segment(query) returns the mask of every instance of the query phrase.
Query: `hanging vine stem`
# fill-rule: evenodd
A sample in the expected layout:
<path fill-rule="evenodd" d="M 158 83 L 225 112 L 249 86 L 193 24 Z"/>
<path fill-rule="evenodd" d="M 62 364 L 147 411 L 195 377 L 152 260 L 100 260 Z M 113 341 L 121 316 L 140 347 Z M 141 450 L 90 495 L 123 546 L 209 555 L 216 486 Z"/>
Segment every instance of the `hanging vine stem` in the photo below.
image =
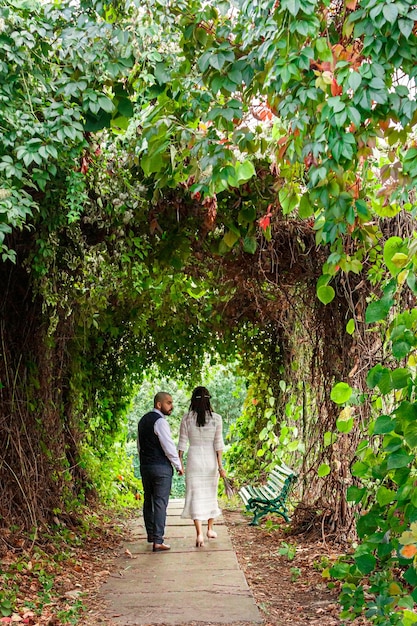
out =
<path fill-rule="evenodd" d="M 38 532 L 38 527 L 36 511 L 32 504 L 27 497 L 26 492 L 19 478 L 15 472 L 3 458 L 2 463 L 9 471 L 13 477 L 17 486 L 18 486 L 23 498 L 27 505 L 27 511 L 29 512 L 32 525 L 33 530 L 34 528 L 34 536 L 32 540 L 32 546 L 36 543 Z"/>

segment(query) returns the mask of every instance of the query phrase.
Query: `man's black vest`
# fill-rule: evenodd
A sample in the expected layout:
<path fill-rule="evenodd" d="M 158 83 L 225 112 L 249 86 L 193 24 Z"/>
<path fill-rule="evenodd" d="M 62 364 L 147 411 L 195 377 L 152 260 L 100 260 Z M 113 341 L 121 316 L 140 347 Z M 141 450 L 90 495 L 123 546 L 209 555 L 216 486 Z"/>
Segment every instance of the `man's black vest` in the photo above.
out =
<path fill-rule="evenodd" d="M 141 466 L 148 465 L 167 465 L 171 466 L 171 464 L 164 452 L 157 436 L 154 432 L 154 428 L 155 422 L 159 419 L 163 419 L 159 413 L 152 411 L 142 417 L 138 424 L 138 432 L 139 448 L 140 452 L 139 457 Z"/>

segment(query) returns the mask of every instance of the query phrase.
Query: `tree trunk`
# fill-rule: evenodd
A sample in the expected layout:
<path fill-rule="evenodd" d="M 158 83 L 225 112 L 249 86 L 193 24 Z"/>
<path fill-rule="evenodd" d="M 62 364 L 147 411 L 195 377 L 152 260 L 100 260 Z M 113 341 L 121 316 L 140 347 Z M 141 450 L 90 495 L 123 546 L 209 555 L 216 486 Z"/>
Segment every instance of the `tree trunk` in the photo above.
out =
<path fill-rule="evenodd" d="M 0 381 L 0 523 L 6 525 L 14 524 L 27 528 L 34 528 L 61 513 L 64 508 L 62 499 L 66 489 L 73 489 L 71 466 L 74 462 L 74 435 L 65 412 L 65 400 L 68 396 L 68 370 L 69 356 L 66 348 L 71 332 L 70 325 L 64 330 L 58 320 L 59 332 L 53 335 L 60 338 L 59 343 L 48 335 L 49 321 L 42 309 L 42 299 L 33 293 L 29 273 L 19 264 L 2 263 L 0 267 L 0 282 L 5 286 L 0 300 L 0 340 L 1 344 Z"/>

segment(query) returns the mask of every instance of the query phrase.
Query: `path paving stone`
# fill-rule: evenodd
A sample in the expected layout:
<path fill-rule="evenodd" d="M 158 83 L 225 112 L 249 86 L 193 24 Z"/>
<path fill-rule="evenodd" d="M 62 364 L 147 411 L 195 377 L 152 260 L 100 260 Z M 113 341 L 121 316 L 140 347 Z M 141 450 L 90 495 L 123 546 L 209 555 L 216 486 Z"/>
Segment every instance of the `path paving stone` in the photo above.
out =
<path fill-rule="evenodd" d="M 112 573 L 99 592 L 107 608 L 107 613 L 114 623 L 123 626 L 148 626 L 152 625 L 183 626 L 190 624 L 202 624 L 255 625 L 263 622 L 243 573 L 240 569 L 226 528 L 221 517 L 215 527 L 218 536 L 216 540 L 205 540 L 205 547 L 195 548 L 195 531 L 191 520 L 181 520 L 183 500 L 171 500 L 168 509 L 165 541 L 171 545 L 171 550 L 163 553 L 153 553 L 151 544 L 147 544 L 142 517 L 132 524 L 133 541 L 123 546 L 124 553 L 116 559 Z"/>

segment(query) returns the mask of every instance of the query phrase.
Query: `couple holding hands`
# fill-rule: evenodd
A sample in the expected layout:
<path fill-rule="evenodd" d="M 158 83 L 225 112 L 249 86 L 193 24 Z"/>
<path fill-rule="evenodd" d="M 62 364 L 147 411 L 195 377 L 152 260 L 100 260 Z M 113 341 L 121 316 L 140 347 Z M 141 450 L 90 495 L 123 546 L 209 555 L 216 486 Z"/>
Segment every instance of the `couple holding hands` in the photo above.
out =
<path fill-rule="evenodd" d="M 221 514 L 217 500 L 218 478 L 226 476 L 222 463 L 223 440 L 221 416 L 213 412 L 210 402 L 210 394 L 205 387 L 199 386 L 193 390 L 189 411 L 183 416 L 180 427 L 178 451 L 173 441 L 166 416 L 170 415 L 173 409 L 173 398 L 168 392 L 158 392 L 154 399 L 154 409 L 143 416 L 139 422 L 137 440 L 144 496 L 143 513 L 148 542 L 153 544 L 153 552 L 169 551 L 170 546 L 164 543 L 166 513 L 171 487 L 173 468 L 182 476 L 185 472 L 186 482 L 185 504 L 181 517 L 193 520 L 196 532 L 196 547 L 204 547 L 203 522 L 207 520 L 207 538 L 213 539 L 217 536 L 213 528 L 214 519 Z M 183 458 L 188 443 L 188 450 L 186 471 L 184 468 Z"/>

